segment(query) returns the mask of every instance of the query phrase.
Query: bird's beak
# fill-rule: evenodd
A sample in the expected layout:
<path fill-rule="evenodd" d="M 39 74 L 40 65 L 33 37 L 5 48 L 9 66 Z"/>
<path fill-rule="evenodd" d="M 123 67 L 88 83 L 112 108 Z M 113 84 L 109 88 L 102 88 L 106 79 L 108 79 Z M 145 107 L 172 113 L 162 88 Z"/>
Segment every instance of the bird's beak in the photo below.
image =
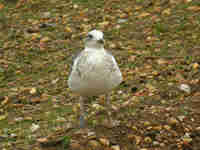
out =
<path fill-rule="evenodd" d="M 104 44 L 104 40 L 102 39 L 100 39 L 99 41 L 98 39 L 98 43 L 103 44 Z"/>

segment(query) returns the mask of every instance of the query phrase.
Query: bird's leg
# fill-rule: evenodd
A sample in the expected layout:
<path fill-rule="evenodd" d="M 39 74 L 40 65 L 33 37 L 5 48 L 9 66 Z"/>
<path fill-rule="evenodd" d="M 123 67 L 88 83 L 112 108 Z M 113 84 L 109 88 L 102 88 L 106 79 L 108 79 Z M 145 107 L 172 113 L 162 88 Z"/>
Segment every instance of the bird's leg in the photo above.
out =
<path fill-rule="evenodd" d="M 109 118 L 109 121 L 111 121 L 111 107 L 110 98 L 110 94 L 106 94 L 105 96 L 107 109 L 107 113 Z"/>
<path fill-rule="evenodd" d="M 85 116 L 84 103 L 84 97 L 80 96 L 80 128 L 84 128 L 85 126 Z"/>

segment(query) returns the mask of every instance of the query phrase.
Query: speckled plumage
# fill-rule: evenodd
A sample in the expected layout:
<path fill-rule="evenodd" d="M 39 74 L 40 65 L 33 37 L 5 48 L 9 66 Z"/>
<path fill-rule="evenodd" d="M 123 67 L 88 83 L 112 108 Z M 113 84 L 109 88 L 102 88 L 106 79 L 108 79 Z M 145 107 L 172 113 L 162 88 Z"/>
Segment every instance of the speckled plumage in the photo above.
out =
<path fill-rule="evenodd" d="M 83 96 L 92 96 L 102 94 L 109 92 L 114 88 L 121 83 L 122 79 L 122 76 L 118 66 L 113 56 L 106 52 L 105 50 L 97 51 L 93 50 L 95 51 L 83 51 L 76 59 L 73 66 L 71 74 L 68 81 L 69 87 L 73 92 L 79 94 Z"/>
<path fill-rule="evenodd" d="M 100 31 L 94 30 L 90 32 L 89 32 L 87 37 L 85 40 L 85 49 L 75 58 L 70 75 L 68 81 L 68 85 L 72 92 L 78 94 L 83 97 L 94 96 L 101 94 L 104 94 L 109 92 L 114 88 L 118 86 L 122 81 L 122 75 L 114 57 L 104 49 L 103 42 L 103 33 Z M 83 117 L 81 117 L 81 120 L 83 120 Z"/>
<path fill-rule="evenodd" d="M 107 93 L 121 83 L 122 79 L 122 75 L 116 62 L 113 56 L 104 49 L 103 47 L 99 48 L 95 48 L 85 47 L 84 51 L 83 51 L 78 55 L 74 61 L 74 62 L 70 76 L 68 82 L 69 88 L 75 93 L 79 94 L 83 96 L 92 96 Z M 92 33 L 96 33 L 95 36 L 99 35 L 100 39 L 104 38 L 102 37 L 100 31 L 92 31 Z"/>

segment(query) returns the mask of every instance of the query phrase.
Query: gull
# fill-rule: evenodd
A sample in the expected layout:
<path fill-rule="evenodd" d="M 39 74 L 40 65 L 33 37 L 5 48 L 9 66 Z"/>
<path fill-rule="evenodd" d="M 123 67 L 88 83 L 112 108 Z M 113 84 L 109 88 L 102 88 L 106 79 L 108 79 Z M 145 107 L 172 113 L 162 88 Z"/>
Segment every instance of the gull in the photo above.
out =
<path fill-rule="evenodd" d="M 106 94 L 112 90 L 116 87 L 122 82 L 123 78 L 122 79 L 122 74 L 115 59 L 113 55 L 107 52 L 104 48 L 104 43 L 103 34 L 101 31 L 97 30 L 93 30 L 88 33 L 88 34 L 84 41 L 85 45 L 85 46 L 84 50 L 77 55 L 73 62 L 72 70 L 69 76 L 68 81 L 68 86 L 71 91 L 79 95 L 80 95 L 80 112 L 81 110 L 80 119 L 80 126 L 81 128 L 85 126 L 85 122 L 84 116 L 85 118 L 84 105 L 84 101 L 89 97 L 93 96 L 97 96 L 101 94 Z M 108 105 L 108 101 L 107 99 L 107 103 Z"/>

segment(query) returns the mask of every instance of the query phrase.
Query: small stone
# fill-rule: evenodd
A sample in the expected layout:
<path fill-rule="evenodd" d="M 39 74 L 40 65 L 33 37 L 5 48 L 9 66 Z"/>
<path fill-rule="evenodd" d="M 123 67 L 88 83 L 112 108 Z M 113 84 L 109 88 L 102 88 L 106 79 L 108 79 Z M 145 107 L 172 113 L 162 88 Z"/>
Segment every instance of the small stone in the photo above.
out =
<path fill-rule="evenodd" d="M 87 137 L 88 135 L 88 139 L 96 139 L 96 133 L 94 132 L 88 132 L 88 133 Z"/>
<path fill-rule="evenodd" d="M 117 23 L 124 23 L 128 21 L 127 19 L 119 19 L 118 18 Z"/>
<path fill-rule="evenodd" d="M 162 147 L 165 147 L 165 144 L 164 143 L 160 143 L 161 148 Z"/>
<path fill-rule="evenodd" d="M 79 7 L 76 3 L 74 6 L 73 4 L 73 8 L 76 9 Z"/>
<path fill-rule="evenodd" d="M 119 24 L 114 27 L 117 29 L 121 28 L 121 27 Z"/>
<path fill-rule="evenodd" d="M 120 90 L 117 92 L 118 94 L 123 94 L 123 91 L 122 90 Z M 114 46 L 113 46 L 113 43 L 112 46 L 111 46 L 112 48 L 116 47 L 115 43 Z M 113 46 L 113 47 L 112 46 Z"/>
<path fill-rule="evenodd" d="M 157 141 L 153 141 L 153 145 L 156 146 L 160 145 L 161 144 Z"/>
<path fill-rule="evenodd" d="M 52 82 L 50 83 L 55 84 L 59 81 L 59 78 L 54 79 L 56 80 L 52 80 Z"/>
<path fill-rule="evenodd" d="M 11 132 L 10 137 L 15 138 L 17 137 L 17 135 L 13 133 L 12 134 Z"/>
<path fill-rule="evenodd" d="M 36 88 L 31 88 L 30 90 L 30 94 L 34 95 L 34 93 L 35 95 L 37 91 Z"/>
<path fill-rule="evenodd" d="M 13 119 L 17 122 L 19 122 L 23 120 L 23 117 L 20 117 Z"/>
<path fill-rule="evenodd" d="M 200 126 L 195 129 L 198 131 L 200 131 Z"/>
<path fill-rule="evenodd" d="M 191 94 L 191 89 L 189 85 L 185 84 L 181 84 L 179 87 L 179 89 L 189 94 L 190 92 Z"/>
<path fill-rule="evenodd" d="M 88 132 L 87 136 L 90 137 L 91 136 L 95 136 L 97 134 L 94 132 Z"/>

